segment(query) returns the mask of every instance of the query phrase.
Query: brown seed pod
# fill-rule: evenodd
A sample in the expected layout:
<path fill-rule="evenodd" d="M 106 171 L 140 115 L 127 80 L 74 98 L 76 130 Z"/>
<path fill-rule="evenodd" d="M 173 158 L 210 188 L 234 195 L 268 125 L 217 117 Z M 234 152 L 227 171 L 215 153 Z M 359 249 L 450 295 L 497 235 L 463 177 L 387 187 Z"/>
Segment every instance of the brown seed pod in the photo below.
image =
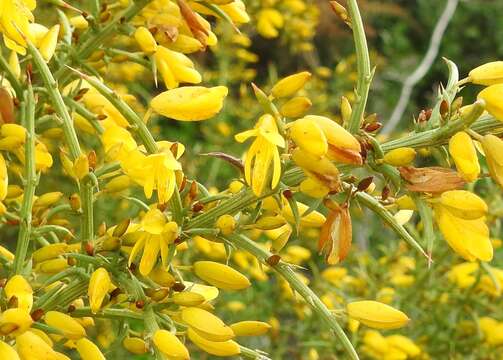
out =
<path fill-rule="evenodd" d="M 266 259 L 267 264 L 271 265 L 269 266 L 274 266 L 278 264 L 280 262 L 281 258 L 281 256 L 277 254 L 275 254 Z"/>
<path fill-rule="evenodd" d="M 39 308 L 39 309 L 34 310 L 31 314 L 33 321 L 37 321 L 41 319 L 42 318 L 44 314 L 44 310 Z"/>

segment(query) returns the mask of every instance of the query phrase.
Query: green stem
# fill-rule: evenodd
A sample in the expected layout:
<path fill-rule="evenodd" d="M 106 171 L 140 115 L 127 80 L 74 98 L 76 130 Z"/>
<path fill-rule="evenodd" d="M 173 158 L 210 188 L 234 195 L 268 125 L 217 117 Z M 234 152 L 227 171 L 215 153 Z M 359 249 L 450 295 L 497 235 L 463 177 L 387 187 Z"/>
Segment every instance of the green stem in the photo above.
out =
<path fill-rule="evenodd" d="M 37 176 L 35 166 L 35 102 L 33 90 L 29 83 L 25 101 L 26 106 L 25 117 L 26 134 L 25 153 L 25 184 L 23 198 L 20 215 L 20 225 L 13 267 L 13 274 L 20 274 L 23 268 L 27 253 L 31 235 L 32 221 L 32 206 L 37 182 Z"/>
<path fill-rule="evenodd" d="M 335 334 L 342 344 L 350 359 L 355 360 L 359 358 L 353 346 L 335 317 L 319 298 L 296 274 L 288 264 L 281 261 L 277 264 L 271 267 L 277 272 L 288 282 L 291 287 L 301 295 L 306 302 L 321 319 Z M 253 255 L 266 266 L 268 260 L 273 254 L 262 248 L 242 234 L 233 234 L 228 236 L 228 240 L 239 248 L 247 251 Z"/>
<path fill-rule="evenodd" d="M 269 357 L 262 353 L 244 346 L 240 345 L 240 356 L 250 359 L 261 360 L 271 360 Z"/>
<path fill-rule="evenodd" d="M 357 59 L 358 77 L 356 92 L 356 98 L 348 125 L 348 129 L 351 133 L 355 133 L 359 131 L 363 117 L 367 101 L 370 86 L 373 75 L 370 66 L 370 61 L 367 43 L 363 24 L 357 2 L 357 0 L 348 0 L 347 2 L 349 15 L 350 15 L 352 26 Z"/>
<path fill-rule="evenodd" d="M 153 308 L 152 305 L 148 305 L 145 307 L 144 316 L 143 314 L 144 319 L 145 327 L 149 334 L 152 335 L 158 330 L 159 330 L 159 326 L 157 322 L 155 317 L 155 313 Z M 158 360 L 164 359 L 164 357 L 161 352 L 156 348 L 158 347 L 153 346 L 154 348 L 155 355 L 156 359 L 160 359 Z"/>
<path fill-rule="evenodd" d="M 429 265 L 430 265 L 435 238 L 435 234 L 433 224 L 433 216 L 431 208 L 427 205 L 425 201 L 418 197 L 416 197 L 415 200 L 423 226 L 423 237 L 425 241 L 427 248 L 427 253 L 429 260 Z"/>

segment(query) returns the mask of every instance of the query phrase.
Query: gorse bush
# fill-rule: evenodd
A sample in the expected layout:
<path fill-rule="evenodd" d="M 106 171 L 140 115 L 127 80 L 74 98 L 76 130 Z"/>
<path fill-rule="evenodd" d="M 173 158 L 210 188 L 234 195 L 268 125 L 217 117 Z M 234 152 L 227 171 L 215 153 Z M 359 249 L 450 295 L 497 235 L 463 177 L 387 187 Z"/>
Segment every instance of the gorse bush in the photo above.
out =
<path fill-rule="evenodd" d="M 503 81 L 503 61 L 480 65 L 460 80 L 455 62 L 445 59 L 449 81 L 440 87 L 433 109 L 421 111 L 410 133 L 379 137 L 380 122 L 365 110 L 373 74 L 357 0 L 348 0 L 346 7 L 331 0 L 333 21 L 341 21 L 353 33 L 356 55 L 347 62 L 356 64 L 354 93 L 340 99 L 340 114 L 312 114 L 309 108 L 323 96 L 310 97 L 303 87 L 312 80 L 320 90 L 330 73 L 320 68 L 315 80 L 309 70 L 286 75 L 269 88 L 250 84 L 255 98 L 240 104 L 231 90 L 255 77 L 246 64 L 258 60 L 248 49 L 251 40 L 237 28 L 251 19 L 241 0 L 187 1 L 183 0 L 89 1 L 89 7 L 50 0 L 49 28 L 38 23 L 35 0 L 1 0 L 0 29 L 2 36 L 0 106 L 0 215 L 2 222 L 0 318 L 0 354 L 2 359 L 117 359 L 133 354 L 156 359 L 182 359 L 222 356 L 262 359 L 292 355 L 307 359 L 368 357 L 378 359 L 439 358 L 497 358 L 503 343 L 503 318 L 494 300 L 501 298 L 503 270 L 489 264 L 502 242 L 489 236 L 499 234 L 503 175 Z M 209 121 L 222 112 L 228 98 L 233 107 L 228 113 L 239 114 L 242 105 L 257 116 L 255 126 L 232 135 L 245 156 L 225 148 L 208 154 L 236 172 L 225 189 L 206 188 L 197 176 L 186 176 L 184 153 L 191 143 L 182 144 L 173 130 L 165 139 L 158 125 L 167 121 L 188 122 Z M 318 11 L 315 5 L 298 0 L 250 3 L 257 33 L 266 38 L 282 37 L 294 54 L 311 48 Z M 208 86 L 195 63 L 196 53 L 212 51 L 218 59 L 220 49 L 243 73 L 230 79 L 207 64 L 213 86 Z M 300 330 L 291 337 L 306 343 L 298 348 L 282 335 L 282 321 Z M 479 89 L 478 100 L 464 105 L 460 93 L 468 86 Z M 219 46 L 215 28 L 239 47 L 240 52 Z M 247 287 L 256 301 L 247 305 L 241 295 Z M 133 84 L 142 81 L 155 87 L 155 95 Z M 234 133 L 222 122 L 220 134 Z"/>

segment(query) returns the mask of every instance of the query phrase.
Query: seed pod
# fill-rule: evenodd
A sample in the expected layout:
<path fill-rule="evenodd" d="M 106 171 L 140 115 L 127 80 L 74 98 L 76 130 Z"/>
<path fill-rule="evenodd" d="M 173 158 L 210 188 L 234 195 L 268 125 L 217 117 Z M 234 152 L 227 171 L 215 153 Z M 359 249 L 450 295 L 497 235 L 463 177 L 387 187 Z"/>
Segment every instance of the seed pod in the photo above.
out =
<path fill-rule="evenodd" d="M 263 335 L 267 333 L 271 327 L 271 325 L 267 323 L 258 321 L 243 321 L 229 325 L 234 332 L 236 336 L 259 336 Z"/>
<path fill-rule="evenodd" d="M 347 309 L 348 315 L 352 318 L 370 327 L 378 329 L 396 329 L 405 326 L 410 320 L 406 314 L 388 305 L 374 301 L 358 301 L 347 304 Z"/>
<path fill-rule="evenodd" d="M 207 339 L 199 335 L 196 331 L 189 327 L 187 334 L 190 340 L 198 347 L 209 354 L 217 356 L 232 356 L 240 354 L 241 351 L 239 346 L 236 342 L 231 340 L 215 342 Z"/>
<path fill-rule="evenodd" d="M 192 329 L 200 335 L 211 341 L 222 342 L 232 339 L 235 335 L 231 328 L 224 324 L 224 322 L 208 311 L 194 307 L 188 307 L 181 310 L 181 319 Z"/>
<path fill-rule="evenodd" d="M 198 261 L 194 263 L 194 272 L 198 277 L 212 285 L 222 289 L 233 290 L 238 290 L 246 288 L 251 285 L 250 281 L 246 277 L 236 270 L 226 265 L 220 263 L 209 261 Z"/>

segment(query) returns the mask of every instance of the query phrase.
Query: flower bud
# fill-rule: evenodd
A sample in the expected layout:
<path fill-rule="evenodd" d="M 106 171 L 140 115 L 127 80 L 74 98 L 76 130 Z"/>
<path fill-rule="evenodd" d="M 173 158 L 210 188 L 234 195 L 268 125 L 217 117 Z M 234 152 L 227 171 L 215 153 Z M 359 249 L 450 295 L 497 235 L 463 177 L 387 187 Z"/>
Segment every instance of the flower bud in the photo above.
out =
<path fill-rule="evenodd" d="M 125 337 L 122 344 L 125 349 L 134 354 L 138 354 L 139 355 L 144 354 L 148 352 L 148 347 L 147 343 L 143 339 L 135 337 Z"/>
<path fill-rule="evenodd" d="M 271 327 L 271 325 L 267 323 L 258 321 L 242 321 L 229 325 L 234 332 L 236 336 L 259 336 L 263 335 L 267 333 Z"/>
<path fill-rule="evenodd" d="M 406 314 L 388 305 L 374 301 L 370 301 L 360 301 L 349 303 L 347 306 L 347 310 L 348 316 L 372 328 L 381 329 L 396 329 L 405 326 L 410 320 Z"/>
<path fill-rule="evenodd" d="M 307 82 L 311 77 L 311 72 L 303 71 L 283 78 L 276 83 L 271 90 L 271 94 L 276 98 L 287 97 L 294 95 L 298 91 L 304 87 Z"/>
<path fill-rule="evenodd" d="M 231 267 L 220 263 L 209 261 L 198 261 L 194 263 L 194 273 L 201 279 L 218 288 L 230 290 L 239 290 L 247 288 L 251 285 L 249 280 L 239 272 Z"/>
<path fill-rule="evenodd" d="M 46 208 L 51 206 L 60 200 L 63 194 L 62 192 L 50 192 L 42 195 L 36 199 L 33 205 L 35 207 L 37 207 Z"/>
<path fill-rule="evenodd" d="M 86 154 L 82 153 L 74 162 L 73 167 L 73 171 L 78 179 L 81 180 L 89 173 L 89 162 L 88 158 Z"/>
<path fill-rule="evenodd" d="M 412 148 L 408 147 L 403 147 L 401 148 L 394 149 L 385 154 L 383 159 L 385 163 L 394 166 L 407 166 L 411 164 L 414 160 L 416 155 L 416 151 Z"/>
<path fill-rule="evenodd" d="M 186 307 L 181 312 L 181 319 L 191 328 L 206 339 L 211 341 L 222 342 L 232 339 L 235 335 L 231 328 L 224 324 L 223 321 L 208 311 L 194 307 Z"/>
<path fill-rule="evenodd" d="M 55 258 L 65 253 L 68 249 L 68 245 L 65 243 L 53 243 L 55 244 L 50 244 L 38 249 L 33 252 L 32 256 L 35 263 L 39 263 L 47 260 Z"/>
<path fill-rule="evenodd" d="M 479 66 L 473 69 L 469 73 L 469 78 L 472 83 L 487 86 L 503 83 L 503 61 L 494 61 Z"/>
<path fill-rule="evenodd" d="M 480 171 L 480 167 L 475 147 L 471 138 L 466 132 L 457 132 L 449 141 L 449 152 L 454 160 L 458 172 L 464 180 L 470 182 L 475 180 L 478 178 Z"/>
<path fill-rule="evenodd" d="M 182 292 L 176 293 L 171 298 L 174 303 L 181 306 L 198 306 L 205 302 L 206 300 L 204 296 L 195 292 L 186 291 Z"/>
<path fill-rule="evenodd" d="M 88 292 L 89 299 L 91 310 L 94 314 L 100 309 L 104 299 L 108 292 L 111 284 L 111 280 L 107 270 L 101 267 L 94 271 L 90 278 Z"/>
<path fill-rule="evenodd" d="M 106 360 L 105 356 L 102 353 L 98 347 L 92 342 L 86 338 L 80 338 L 76 343 L 76 348 L 82 360 Z"/>
<path fill-rule="evenodd" d="M 134 34 L 134 37 L 139 46 L 144 53 L 148 55 L 153 54 L 157 49 L 157 45 L 156 41 L 150 31 L 146 28 L 142 26 L 137 28 Z"/>
<path fill-rule="evenodd" d="M 54 274 L 62 271 L 69 267 L 66 259 L 62 258 L 54 258 L 56 259 L 52 259 L 41 262 L 38 264 L 37 269 L 39 271 L 46 274 Z"/>
<path fill-rule="evenodd" d="M 304 96 L 298 96 L 300 97 L 295 97 L 291 99 L 283 105 L 281 106 L 280 111 L 281 115 L 285 117 L 296 118 L 301 116 L 313 105 L 310 99 Z"/>
<path fill-rule="evenodd" d="M 85 330 L 79 322 L 68 315 L 57 311 L 50 311 L 45 314 L 44 321 L 47 325 L 51 326 L 61 331 L 64 337 L 73 340 L 77 340 L 82 338 L 86 336 Z"/>
<path fill-rule="evenodd" d="M 223 235 L 229 235 L 233 233 L 236 227 L 236 221 L 233 216 L 226 214 L 227 215 L 223 215 L 218 218 L 215 224 L 216 228 L 220 230 Z"/>
<path fill-rule="evenodd" d="M 88 28 L 88 23 L 86 19 L 81 15 L 77 15 L 70 18 L 69 21 L 70 23 L 75 29 L 84 30 Z"/>
<path fill-rule="evenodd" d="M 316 211 L 312 211 L 305 215 L 303 214 L 310 208 L 303 203 L 297 202 L 297 206 L 300 216 L 300 223 L 301 227 L 321 227 L 325 223 L 326 219 L 324 215 Z M 285 202 L 281 213 L 285 219 L 291 223 L 295 223 L 295 218 L 292 210 L 288 202 Z"/>
<path fill-rule="evenodd" d="M 209 354 L 223 357 L 239 355 L 241 351 L 239 346 L 236 342 L 231 340 L 221 341 L 212 341 L 207 338 L 202 336 L 200 332 L 197 331 L 192 328 L 188 328 L 187 334 L 190 340 L 198 347 Z"/>
<path fill-rule="evenodd" d="M 153 341 L 154 345 L 158 348 L 160 352 L 169 357 L 182 360 L 189 360 L 190 356 L 188 351 L 184 344 L 172 333 L 166 330 L 157 330 L 153 336 Z"/>

